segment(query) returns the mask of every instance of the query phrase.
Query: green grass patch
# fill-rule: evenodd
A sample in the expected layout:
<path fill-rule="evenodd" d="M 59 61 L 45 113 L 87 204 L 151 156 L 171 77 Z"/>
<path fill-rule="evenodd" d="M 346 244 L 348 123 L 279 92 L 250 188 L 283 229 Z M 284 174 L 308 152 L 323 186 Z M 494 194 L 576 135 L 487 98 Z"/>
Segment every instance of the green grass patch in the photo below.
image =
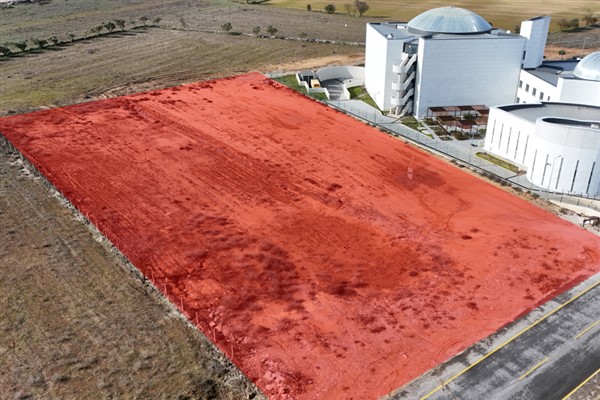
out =
<path fill-rule="evenodd" d="M 351 99 L 356 99 L 361 100 L 367 104 L 381 112 L 381 111 L 377 105 L 369 94 L 364 87 L 360 86 L 356 86 L 348 89 Z"/>
<path fill-rule="evenodd" d="M 298 83 L 295 74 L 291 74 L 293 75 L 287 75 L 282 77 L 274 78 L 272 79 L 296 91 L 300 92 L 304 94 L 307 94 L 306 90 L 301 86 Z"/>
<path fill-rule="evenodd" d="M 511 171 L 515 173 L 519 173 L 519 169 L 520 168 L 515 165 L 504 160 L 484 152 L 480 152 L 476 153 L 477 158 L 478 157 L 493 163 L 499 166 Z"/>
<path fill-rule="evenodd" d="M 400 122 L 404 125 L 412 129 L 417 130 L 422 126 L 414 116 L 408 116 L 401 119 Z"/>
<path fill-rule="evenodd" d="M 327 96 L 323 93 L 307 93 L 304 87 L 300 86 L 296 78 L 295 74 L 287 75 L 282 77 L 274 78 L 272 79 L 294 90 L 310 97 L 316 100 L 322 101 L 326 101 L 328 100 Z"/>

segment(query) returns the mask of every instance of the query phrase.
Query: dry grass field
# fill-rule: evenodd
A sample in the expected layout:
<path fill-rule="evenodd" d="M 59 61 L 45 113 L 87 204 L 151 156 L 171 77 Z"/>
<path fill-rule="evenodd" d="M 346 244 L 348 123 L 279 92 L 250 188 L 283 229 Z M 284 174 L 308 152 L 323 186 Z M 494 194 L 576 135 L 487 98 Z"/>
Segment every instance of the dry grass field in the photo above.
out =
<path fill-rule="evenodd" d="M 61 205 L 39 178 L 35 178 L 24 168 L 19 158 L 0 147 L 0 302 L 0 399 L 86 399 L 101 398 L 240 399 L 261 397 L 253 385 L 199 332 L 186 325 L 156 293 L 126 270 L 123 263 L 105 244 L 97 240 L 80 220 L 76 220 L 72 212 Z"/>
<path fill-rule="evenodd" d="M 392 0 L 371 0 L 366 2 L 371 6 L 362 19 L 383 16 L 402 21 L 407 21 L 428 9 L 452 5 L 469 9 L 481 15 L 495 26 L 507 29 L 511 29 L 525 19 L 540 15 L 551 15 L 553 20 L 552 29 L 558 29 L 557 21 L 563 18 L 581 18 L 588 10 L 600 14 L 600 3 L 596 0 L 571 0 L 567 1 L 561 0 L 498 0 L 494 1 L 464 0 L 445 1 L 437 0 L 424 1 L 416 0 L 407 0 L 400 2 Z M 324 6 L 331 3 L 335 4 L 338 12 L 345 13 L 345 3 L 352 3 L 351 0 L 334 1 L 324 0 L 313 1 L 309 0 L 272 0 L 272 4 L 284 7 L 299 9 L 306 9 L 306 5 L 310 3 L 313 10 L 323 10 Z"/>

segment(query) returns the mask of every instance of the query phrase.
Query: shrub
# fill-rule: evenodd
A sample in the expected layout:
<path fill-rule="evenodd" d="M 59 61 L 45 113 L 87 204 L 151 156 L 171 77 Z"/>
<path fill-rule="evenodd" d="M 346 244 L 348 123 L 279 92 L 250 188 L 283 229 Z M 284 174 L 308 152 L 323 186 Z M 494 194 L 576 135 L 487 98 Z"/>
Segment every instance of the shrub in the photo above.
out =
<path fill-rule="evenodd" d="M 274 36 L 278 31 L 278 29 L 270 25 L 267 29 L 267 33 L 271 36 Z"/>
<path fill-rule="evenodd" d="M 229 22 L 227 22 L 221 25 L 221 29 L 227 33 L 229 33 L 232 29 L 232 24 Z"/>
<path fill-rule="evenodd" d="M 324 9 L 328 14 L 331 14 L 335 13 L 336 9 L 336 8 L 335 4 L 330 3 L 325 6 Z"/>

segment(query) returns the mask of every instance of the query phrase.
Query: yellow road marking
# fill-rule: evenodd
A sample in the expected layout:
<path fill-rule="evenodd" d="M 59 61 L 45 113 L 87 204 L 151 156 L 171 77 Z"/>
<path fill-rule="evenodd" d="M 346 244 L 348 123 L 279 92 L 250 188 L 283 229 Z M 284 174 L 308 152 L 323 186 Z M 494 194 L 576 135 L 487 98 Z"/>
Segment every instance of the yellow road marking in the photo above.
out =
<path fill-rule="evenodd" d="M 590 376 L 580 384 L 563 398 L 562 400 L 566 400 L 567 399 L 571 396 L 584 385 L 589 381 L 596 375 L 599 373 L 600 373 L 600 369 L 598 369 Z"/>
<path fill-rule="evenodd" d="M 535 365 L 531 368 L 518 379 L 518 380 L 522 380 L 538 368 L 544 363 L 549 360 L 549 357 L 547 357 Z"/>
<path fill-rule="evenodd" d="M 592 329 L 597 325 L 600 323 L 600 320 L 598 320 L 585 329 L 576 336 L 575 335 L 575 340 L 579 339 L 579 338 Z"/>
<path fill-rule="evenodd" d="M 459 372 L 424 396 L 419 399 L 421 400 L 425 400 L 453 381 L 460 376 L 492 355 L 503 347 L 541 322 L 567 305 L 591 290 L 600 285 L 600 281 L 575 296 L 569 300 L 548 313 L 531 325 L 527 327 L 510 338 L 474 363 Z"/>

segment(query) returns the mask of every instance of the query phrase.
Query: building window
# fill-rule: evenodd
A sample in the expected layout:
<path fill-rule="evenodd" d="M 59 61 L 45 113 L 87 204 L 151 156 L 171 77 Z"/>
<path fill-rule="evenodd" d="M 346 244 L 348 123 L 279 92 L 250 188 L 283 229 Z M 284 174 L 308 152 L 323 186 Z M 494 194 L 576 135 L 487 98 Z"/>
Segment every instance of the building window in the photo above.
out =
<path fill-rule="evenodd" d="M 540 93 L 539 99 L 542 100 L 543 100 L 544 94 L 545 93 L 541 92 Z"/>
<path fill-rule="evenodd" d="M 518 96 L 516 99 L 516 103 L 520 103 L 520 99 Z"/>
<path fill-rule="evenodd" d="M 522 88 L 523 82 L 521 79 L 519 82 L 519 88 Z"/>
<path fill-rule="evenodd" d="M 535 96 L 537 91 L 536 87 L 535 89 L 534 87 L 532 90 L 532 96 Z"/>
<path fill-rule="evenodd" d="M 594 173 L 595 165 L 595 161 L 592 165 L 592 167 L 589 178 L 586 190 L 586 194 L 589 193 L 590 186 L 592 181 L 592 178 Z"/>
<path fill-rule="evenodd" d="M 550 101 L 550 96 L 548 96 L 547 99 L 547 101 Z"/>
<path fill-rule="evenodd" d="M 529 92 L 529 84 L 526 84 L 525 91 L 528 92 Z"/>
<path fill-rule="evenodd" d="M 579 162 L 579 160 L 577 160 L 573 176 L 572 180 L 572 184 L 570 190 L 571 193 L 573 190 L 576 179 L 577 173 Z"/>

